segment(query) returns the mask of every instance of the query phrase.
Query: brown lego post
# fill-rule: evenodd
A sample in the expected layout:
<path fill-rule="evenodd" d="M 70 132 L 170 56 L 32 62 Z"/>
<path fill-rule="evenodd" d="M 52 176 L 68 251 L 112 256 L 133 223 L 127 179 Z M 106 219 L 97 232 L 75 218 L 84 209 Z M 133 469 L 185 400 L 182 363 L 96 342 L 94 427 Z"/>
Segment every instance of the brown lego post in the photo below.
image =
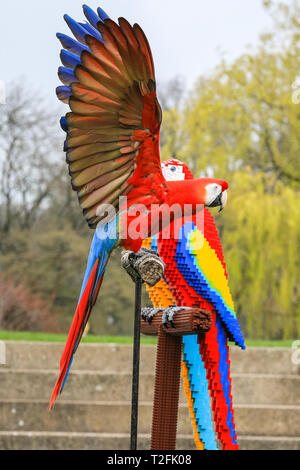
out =
<path fill-rule="evenodd" d="M 182 335 L 191 334 L 198 334 L 208 332 L 211 326 L 211 313 L 203 309 L 194 307 L 182 309 L 174 314 L 172 326 L 167 327 L 162 324 L 163 309 L 157 312 L 150 322 L 141 318 L 141 332 L 146 335 L 158 335 L 158 343 L 157 347 L 155 380 L 154 399 L 152 421 L 151 450 L 176 450 L 176 441 L 178 410 L 182 343 Z"/>

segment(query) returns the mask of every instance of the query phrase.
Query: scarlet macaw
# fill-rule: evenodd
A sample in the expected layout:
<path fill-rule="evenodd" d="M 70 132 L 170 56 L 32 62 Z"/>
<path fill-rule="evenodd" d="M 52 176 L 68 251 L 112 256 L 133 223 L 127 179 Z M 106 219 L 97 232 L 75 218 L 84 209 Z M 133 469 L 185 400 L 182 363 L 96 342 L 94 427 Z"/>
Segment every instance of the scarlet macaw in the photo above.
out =
<path fill-rule="evenodd" d="M 153 59 L 147 39 L 139 25 L 130 25 L 123 17 L 115 24 L 101 8 L 95 12 L 84 4 L 83 11 L 89 23 L 78 23 L 66 14 L 64 18 L 76 39 L 72 39 L 64 34 L 56 34 L 63 47 L 60 55 L 63 66 L 59 67 L 58 74 L 64 85 L 57 88 L 57 95 L 59 99 L 69 105 L 71 111 L 61 119 L 61 126 L 67 135 L 64 147 L 73 189 L 77 192 L 78 198 L 89 227 L 96 230 L 92 243 L 77 307 L 60 363 L 60 372 L 49 405 L 50 409 L 64 385 L 76 350 L 99 292 L 105 270 L 111 252 L 117 245 L 137 253 L 146 235 L 132 236 L 129 229 L 137 215 L 129 211 L 142 203 L 150 214 L 154 206 L 178 204 L 184 210 L 184 204 L 190 204 L 194 213 L 199 205 L 222 205 L 228 185 L 225 181 L 208 178 L 197 179 L 189 181 L 166 181 L 162 174 L 159 149 L 159 137 L 161 121 L 161 109 L 157 99 Z M 127 196 L 127 211 L 120 204 L 120 196 Z M 128 229 L 123 226 L 123 214 L 128 214 Z M 113 216 L 108 220 L 107 213 L 111 208 Z M 152 231 L 150 223 L 146 237 Z"/>
<path fill-rule="evenodd" d="M 144 246 L 156 250 L 166 265 L 163 279 L 153 287 L 146 286 L 154 307 L 168 308 L 170 321 L 177 310 L 171 306 L 198 306 L 212 312 L 212 327 L 205 336 L 199 335 L 183 336 L 182 376 L 194 432 L 194 439 L 198 449 L 216 450 L 218 447 L 215 432 L 223 450 L 238 450 L 232 403 L 228 339 L 233 341 L 243 349 L 245 348 L 243 337 L 236 317 L 227 279 L 227 274 L 221 244 L 214 220 L 209 210 L 205 207 L 202 221 L 193 216 L 181 222 L 181 226 L 175 227 L 177 221 L 172 223 L 170 229 L 171 236 L 167 240 L 163 233 L 144 241 Z M 178 160 L 172 159 L 162 163 L 163 174 L 166 180 L 190 180 L 194 177 L 188 167 Z M 214 421 L 215 428 L 213 427 L 212 416 Z"/>

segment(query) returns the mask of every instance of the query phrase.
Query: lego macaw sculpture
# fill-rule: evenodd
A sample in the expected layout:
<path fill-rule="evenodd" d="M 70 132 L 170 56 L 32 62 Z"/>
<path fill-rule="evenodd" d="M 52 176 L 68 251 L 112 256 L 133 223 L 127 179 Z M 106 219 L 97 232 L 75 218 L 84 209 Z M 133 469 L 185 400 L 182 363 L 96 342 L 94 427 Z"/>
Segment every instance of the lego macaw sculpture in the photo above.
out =
<path fill-rule="evenodd" d="M 77 192 L 78 198 L 89 227 L 96 230 L 92 243 L 77 307 L 60 363 L 60 371 L 48 408 L 53 406 L 58 394 L 62 391 L 76 350 L 99 292 L 105 270 L 111 252 L 117 245 L 136 252 L 140 249 L 143 239 L 153 233 L 150 219 L 154 209 L 175 204 L 183 208 L 188 203 L 195 213 L 199 205 L 222 206 L 228 185 L 225 181 L 208 178 L 186 181 L 166 181 L 162 174 L 159 149 L 159 135 L 162 116 L 157 96 L 153 59 L 147 38 L 138 24 L 131 25 L 123 18 L 119 18 L 117 25 L 100 7 L 96 13 L 84 4 L 83 11 L 88 22 L 76 22 L 66 14 L 64 18 L 76 39 L 63 34 L 56 34 L 63 47 L 60 55 L 63 66 L 59 67 L 58 74 L 64 86 L 59 86 L 56 91 L 59 99 L 69 105 L 71 111 L 61 118 L 61 126 L 67 135 L 64 147 L 73 189 Z M 141 226 L 148 227 L 147 231 L 132 237 L 129 225 L 138 218 L 135 210 L 141 203 L 146 210 L 140 222 Z"/>
<path fill-rule="evenodd" d="M 238 444 L 236 435 L 232 402 L 228 339 L 245 349 L 243 337 L 234 310 L 233 303 L 228 285 L 226 267 L 223 256 L 222 248 L 214 220 L 209 210 L 205 208 L 203 212 L 203 218 L 197 227 L 194 215 L 186 219 L 175 229 L 175 221 L 171 225 L 171 235 L 167 240 L 163 233 L 144 241 L 143 246 L 156 250 L 166 265 L 163 279 L 153 287 L 146 286 L 154 307 L 167 308 L 170 312 L 167 316 L 170 321 L 177 310 L 171 307 L 187 306 L 204 308 L 212 313 L 212 327 L 204 336 L 200 335 L 183 336 L 182 376 L 194 432 L 194 439 L 198 449 L 217 450 L 219 441 L 223 450 L 238 450 Z M 194 177 L 188 167 L 178 160 L 172 159 L 162 163 L 163 174 L 166 180 L 189 180 Z"/>

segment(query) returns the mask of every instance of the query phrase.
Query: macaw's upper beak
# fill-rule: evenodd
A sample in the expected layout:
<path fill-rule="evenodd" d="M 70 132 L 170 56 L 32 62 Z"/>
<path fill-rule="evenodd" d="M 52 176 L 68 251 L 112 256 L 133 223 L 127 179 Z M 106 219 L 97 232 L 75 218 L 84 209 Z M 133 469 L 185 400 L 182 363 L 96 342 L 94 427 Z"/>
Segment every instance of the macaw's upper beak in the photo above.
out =
<path fill-rule="evenodd" d="M 227 202 L 227 190 L 223 190 L 210 205 L 210 207 L 215 207 L 219 206 L 219 210 L 218 212 L 222 211 L 225 206 Z"/>

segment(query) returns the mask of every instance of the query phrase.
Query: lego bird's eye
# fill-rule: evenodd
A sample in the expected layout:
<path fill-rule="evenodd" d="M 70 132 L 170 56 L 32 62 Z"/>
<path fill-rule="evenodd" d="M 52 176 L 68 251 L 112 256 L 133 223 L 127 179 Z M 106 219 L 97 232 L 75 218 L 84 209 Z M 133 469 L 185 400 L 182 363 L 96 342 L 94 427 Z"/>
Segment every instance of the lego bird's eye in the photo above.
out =
<path fill-rule="evenodd" d="M 171 166 L 170 169 L 173 173 L 174 172 L 176 171 L 176 166 Z"/>

